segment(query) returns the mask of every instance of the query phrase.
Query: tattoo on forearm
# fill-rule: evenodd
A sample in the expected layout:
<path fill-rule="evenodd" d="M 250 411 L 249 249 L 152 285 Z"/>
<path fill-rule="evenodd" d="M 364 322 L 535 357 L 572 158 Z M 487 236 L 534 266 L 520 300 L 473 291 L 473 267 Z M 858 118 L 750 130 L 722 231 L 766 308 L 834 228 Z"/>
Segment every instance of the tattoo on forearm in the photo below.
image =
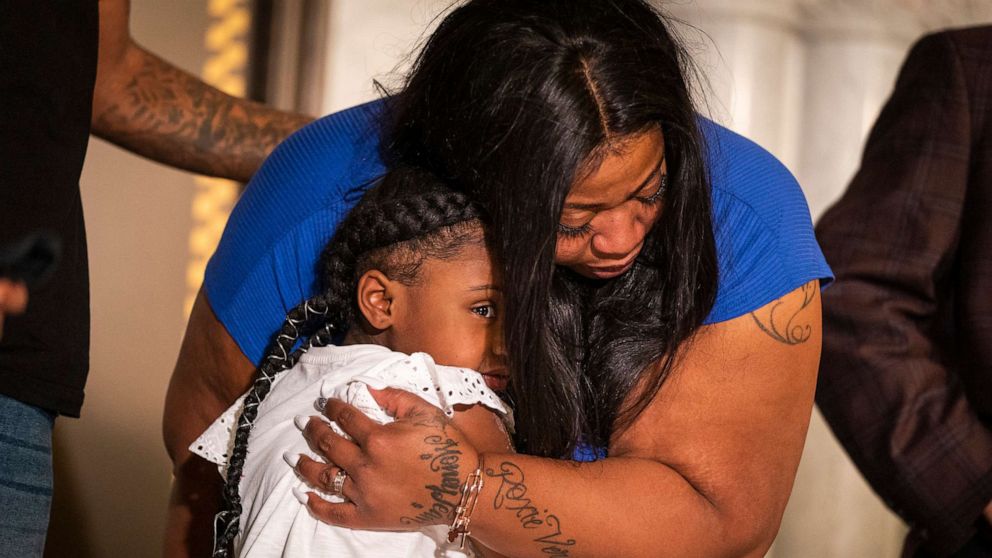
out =
<path fill-rule="evenodd" d="M 799 289 L 761 309 L 750 314 L 759 329 L 776 341 L 788 345 L 796 345 L 804 343 L 811 337 L 813 329 L 808 313 L 804 312 L 815 299 L 819 290 L 819 281 L 813 281 L 804 285 Z"/>
<path fill-rule="evenodd" d="M 275 110 L 260 104 L 229 96 L 149 53 L 144 52 L 143 63 L 114 97 L 113 102 L 94 117 L 94 133 L 154 160 L 195 172 L 247 181 L 270 151 L 289 134 L 309 121 L 308 117 Z"/>
<path fill-rule="evenodd" d="M 522 528 L 536 531 L 536 536 L 532 540 L 538 545 L 543 555 L 555 557 L 570 557 L 570 548 L 576 544 L 576 540 L 563 535 L 559 518 L 546 509 L 542 509 L 527 496 L 527 487 L 523 470 L 512 461 L 503 461 L 497 470 L 486 468 L 485 475 L 492 479 L 498 479 L 500 484 L 493 502 L 493 509 L 503 509 L 514 513 Z"/>
<path fill-rule="evenodd" d="M 459 470 L 462 452 L 458 448 L 458 442 L 444 435 L 432 435 L 423 439 L 429 450 L 421 455 L 420 459 L 427 462 L 431 471 L 439 475 L 438 482 L 424 486 L 429 494 L 429 502 L 428 506 L 415 502 L 411 503 L 411 507 L 415 510 L 411 516 L 404 516 L 399 519 L 404 524 L 433 525 L 447 522 L 454 513 L 459 501 L 461 486 Z"/>

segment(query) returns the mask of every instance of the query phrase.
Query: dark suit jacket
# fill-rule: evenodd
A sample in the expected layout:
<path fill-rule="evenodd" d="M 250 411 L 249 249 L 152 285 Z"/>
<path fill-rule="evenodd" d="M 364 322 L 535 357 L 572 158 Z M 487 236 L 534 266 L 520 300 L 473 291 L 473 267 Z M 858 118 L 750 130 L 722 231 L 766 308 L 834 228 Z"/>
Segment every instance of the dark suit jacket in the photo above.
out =
<path fill-rule="evenodd" d="M 904 64 L 893 93 L 869 136 L 861 167 L 843 198 L 822 217 L 817 228 L 818 239 L 835 273 L 837 282 L 823 293 L 824 341 L 817 404 L 839 439 L 874 489 L 912 528 L 906 551 L 919 544 L 936 555 L 949 555 L 974 536 L 983 509 L 992 499 L 992 198 L 992 26 L 944 32 L 925 37 L 915 45 Z"/>

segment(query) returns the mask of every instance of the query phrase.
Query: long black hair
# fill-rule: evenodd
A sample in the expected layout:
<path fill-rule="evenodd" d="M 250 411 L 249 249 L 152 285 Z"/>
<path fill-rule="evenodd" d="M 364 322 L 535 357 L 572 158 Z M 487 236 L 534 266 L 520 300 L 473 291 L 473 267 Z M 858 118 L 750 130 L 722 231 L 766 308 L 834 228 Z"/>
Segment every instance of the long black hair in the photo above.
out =
<path fill-rule="evenodd" d="M 402 89 L 388 101 L 383 157 L 387 162 L 425 165 L 477 199 L 489 214 L 494 245 L 502 263 L 506 306 L 505 333 L 512 377 L 511 390 L 518 418 L 517 448 L 529 454 L 562 457 L 580 441 L 602 446 L 633 422 L 661 387 L 677 359 L 714 304 L 717 285 L 717 265 L 704 148 L 689 88 L 690 61 L 662 15 L 643 0 L 471 0 L 451 11 L 425 43 Z M 648 235 L 636 265 L 623 276 L 607 282 L 592 282 L 554 264 L 557 226 L 565 198 L 573 182 L 623 140 L 660 127 L 664 135 L 668 177 L 663 214 Z"/>
<path fill-rule="evenodd" d="M 429 173 L 413 168 L 399 168 L 389 172 L 382 182 L 368 190 L 339 226 L 330 242 L 324 247 L 319 261 L 318 277 L 321 282 L 320 292 L 291 310 L 263 356 L 237 422 L 234 446 L 228 459 L 225 485 L 223 490 L 224 510 L 216 515 L 213 557 L 229 557 L 231 543 L 238 532 L 242 506 L 239 491 L 251 428 L 276 376 L 295 365 L 301 356 L 313 347 L 325 346 L 360 320 L 355 298 L 357 281 L 366 270 L 378 269 L 394 280 L 407 284 L 416 283 L 421 264 L 428 258 L 447 259 L 456 255 L 469 243 L 485 241 L 479 226 L 482 214 L 479 208 L 467 195 L 451 190 Z"/>

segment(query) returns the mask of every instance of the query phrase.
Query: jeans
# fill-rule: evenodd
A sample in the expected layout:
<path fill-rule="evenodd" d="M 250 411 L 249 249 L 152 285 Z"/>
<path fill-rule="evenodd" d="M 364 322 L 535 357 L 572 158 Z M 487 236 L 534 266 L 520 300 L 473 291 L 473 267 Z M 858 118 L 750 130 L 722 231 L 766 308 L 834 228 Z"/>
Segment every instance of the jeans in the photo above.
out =
<path fill-rule="evenodd" d="M 54 414 L 0 394 L 0 558 L 40 558 L 43 552 L 50 512 L 53 484 L 53 475 L 51 450 Z"/>

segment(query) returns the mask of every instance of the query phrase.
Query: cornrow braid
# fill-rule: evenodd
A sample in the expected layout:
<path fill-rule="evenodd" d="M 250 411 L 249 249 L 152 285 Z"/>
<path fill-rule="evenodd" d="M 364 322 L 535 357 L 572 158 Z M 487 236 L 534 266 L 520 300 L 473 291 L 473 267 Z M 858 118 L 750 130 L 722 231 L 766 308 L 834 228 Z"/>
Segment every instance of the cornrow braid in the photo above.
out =
<path fill-rule="evenodd" d="M 321 292 L 292 309 L 270 344 L 259 366 L 238 418 L 233 447 L 228 458 L 226 482 L 223 491 L 224 509 L 215 517 L 214 558 L 228 558 L 233 551 L 231 544 L 239 531 L 242 505 L 239 489 L 250 433 L 260 406 L 267 396 L 276 377 L 296 364 L 301 356 L 312 348 L 331 344 L 335 336 L 343 333 L 354 323 L 357 313 L 354 293 L 357 280 L 366 270 L 374 267 L 402 282 L 413 282 L 425 258 L 450 256 L 467 242 L 463 229 L 458 231 L 456 225 L 482 219 L 480 209 L 465 195 L 447 188 L 431 174 L 412 168 L 400 168 L 392 171 L 377 185 L 369 189 L 338 227 L 333 237 L 323 250 L 318 264 Z M 306 340 L 294 349 L 301 339 Z"/>

